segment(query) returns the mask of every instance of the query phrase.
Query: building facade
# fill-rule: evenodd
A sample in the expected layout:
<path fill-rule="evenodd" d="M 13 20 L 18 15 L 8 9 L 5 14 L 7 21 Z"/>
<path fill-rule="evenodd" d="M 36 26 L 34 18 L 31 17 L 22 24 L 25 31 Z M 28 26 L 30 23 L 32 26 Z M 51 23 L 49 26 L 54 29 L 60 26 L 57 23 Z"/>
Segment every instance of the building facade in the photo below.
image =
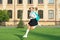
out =
<path fill-rule="evenodd" d="M 30 13 L 29 9 L 30 7 L 37 6 L 38 8 L 38 14 L 39 14 L 41 18 L 39 22 L 38 23 L 42 25 L 60 25 L 60 0 L 0 0 L 0 10 L 2 10 L 6 9 L 9 13 L 9 18 L 10 16 L 9 22 L 6 22 L 6 25 L 17 25 L 20 19 L 19 19 L 21 15 L 22 17 L 22 18 L 25 24 L 27 24 L 29 20 L 29 11 Z"/>

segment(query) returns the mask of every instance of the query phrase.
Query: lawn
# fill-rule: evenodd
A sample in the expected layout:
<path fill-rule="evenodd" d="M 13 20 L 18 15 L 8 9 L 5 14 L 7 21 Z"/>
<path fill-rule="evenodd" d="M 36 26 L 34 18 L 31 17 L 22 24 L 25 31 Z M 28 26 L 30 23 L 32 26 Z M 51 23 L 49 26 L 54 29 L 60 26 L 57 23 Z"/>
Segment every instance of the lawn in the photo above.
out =
<path fill-rule="evenodd" d="M 22 36 L 23 36 L 26 30 L 26 28 L 10 28 L 4 27 L 0 27 L 0 40 L 60 40 L 60 28 L 56 26 L 57 27 L 49 26 L 51 27 L 46 27 L 40 26 L 42 27 L 38 27 L 35 29 L 30 31 L 27 38 L 23 38 Z"/>

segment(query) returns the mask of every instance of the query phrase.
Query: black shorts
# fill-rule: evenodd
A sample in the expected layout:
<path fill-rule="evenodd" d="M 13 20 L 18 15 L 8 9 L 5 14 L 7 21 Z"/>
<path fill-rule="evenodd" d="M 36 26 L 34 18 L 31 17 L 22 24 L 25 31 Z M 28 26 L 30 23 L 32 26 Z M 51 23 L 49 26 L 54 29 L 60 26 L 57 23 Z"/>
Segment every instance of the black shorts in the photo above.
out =
<path fill-rule="evenodd" d="M 31 26 L 36 26 L 38 23 L 36 19 L 31 19 L 28 24 Z"/>

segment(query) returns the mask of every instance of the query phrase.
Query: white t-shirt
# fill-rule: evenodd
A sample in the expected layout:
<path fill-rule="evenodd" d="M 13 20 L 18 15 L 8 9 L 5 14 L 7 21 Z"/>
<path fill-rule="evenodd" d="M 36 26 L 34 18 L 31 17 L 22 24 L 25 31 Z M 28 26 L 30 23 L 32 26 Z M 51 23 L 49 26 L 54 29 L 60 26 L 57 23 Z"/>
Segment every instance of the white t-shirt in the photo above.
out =
<path fill-rule="evenodd" d="M 30 16 L 29 14 L 31 20 L 32 19 L 33 19 L 37 17 L 34 11 L 30 12 Z"/>

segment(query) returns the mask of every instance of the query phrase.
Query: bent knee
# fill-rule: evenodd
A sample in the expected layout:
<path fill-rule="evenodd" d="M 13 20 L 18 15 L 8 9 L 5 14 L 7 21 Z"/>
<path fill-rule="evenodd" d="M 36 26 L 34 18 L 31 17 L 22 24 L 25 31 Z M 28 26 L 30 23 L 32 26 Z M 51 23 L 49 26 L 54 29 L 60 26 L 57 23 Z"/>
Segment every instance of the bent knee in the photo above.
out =
<path fill-rule="evenodd" d="M 35 28 L 32 27 L 29 29 L 33 30 Z"/>

